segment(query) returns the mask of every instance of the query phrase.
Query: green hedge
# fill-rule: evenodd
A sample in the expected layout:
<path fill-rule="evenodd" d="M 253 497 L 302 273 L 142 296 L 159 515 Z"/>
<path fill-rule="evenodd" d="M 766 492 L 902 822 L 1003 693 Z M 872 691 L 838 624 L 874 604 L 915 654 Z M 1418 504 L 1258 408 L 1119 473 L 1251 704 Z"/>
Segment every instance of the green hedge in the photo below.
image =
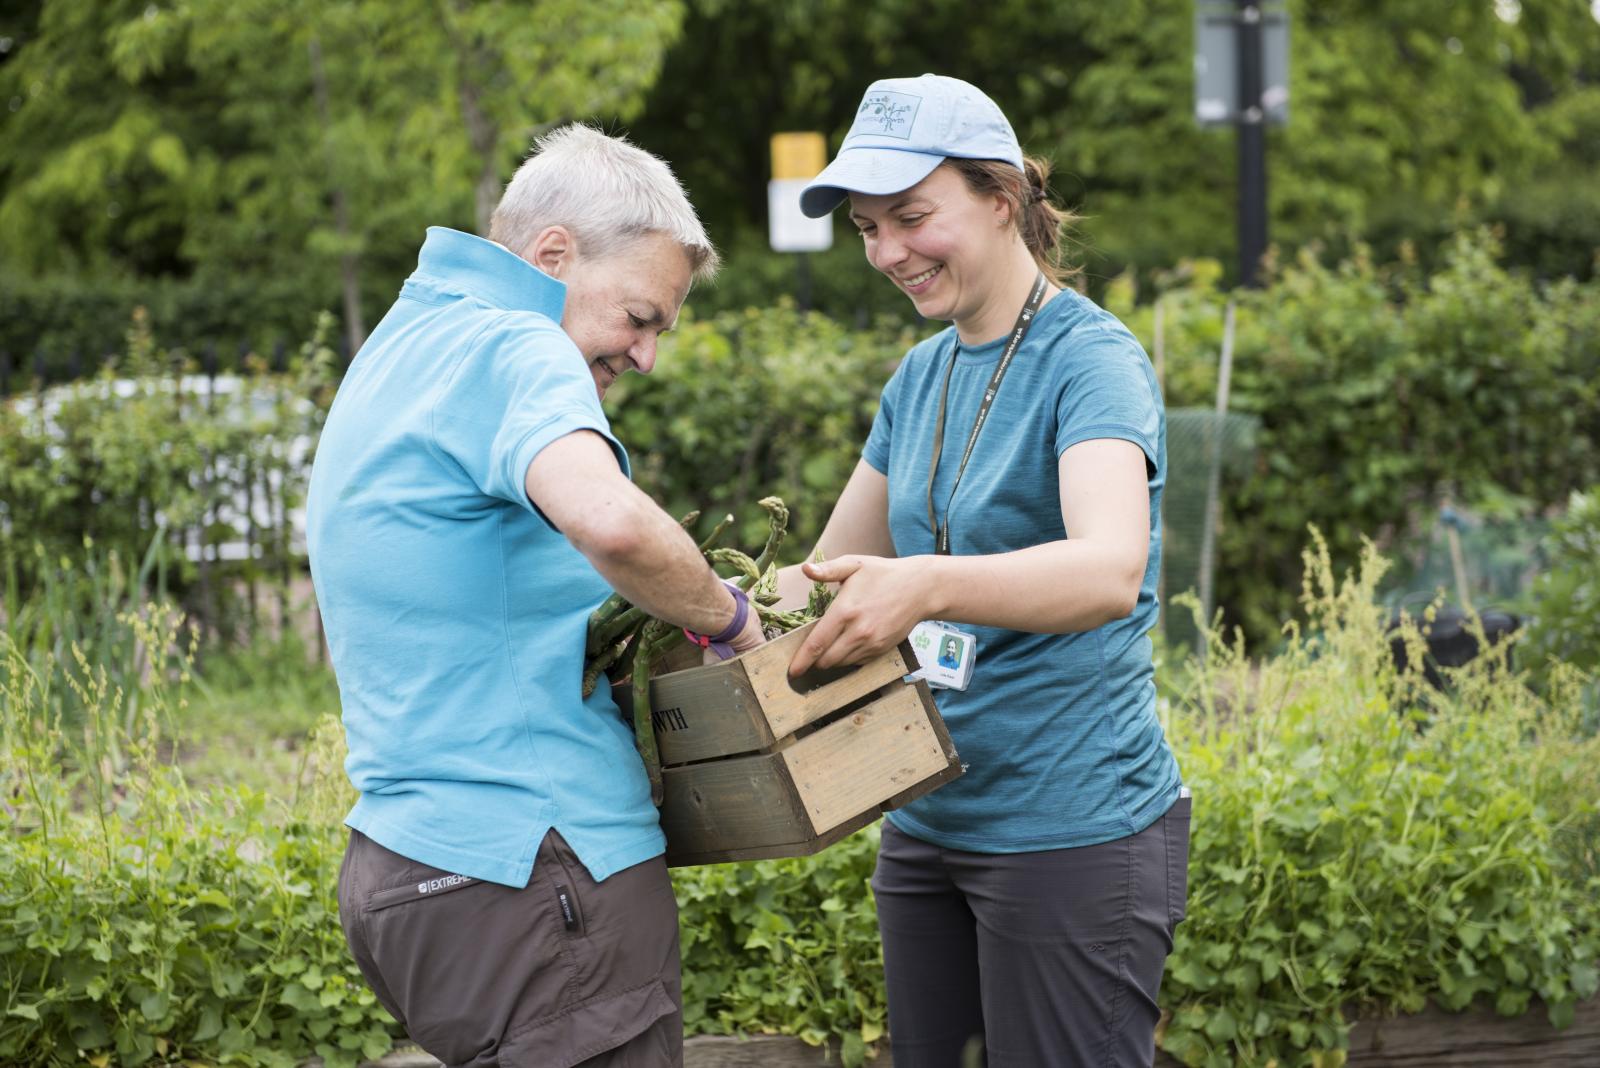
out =
<path fill-rule="evenodd" d="M 1432 526 L 1445 495 L 1460 505 L 1516 493 L 1535 511 L 1561 505 L 1570 493 L 1600 479 L 1600 281 L 1538 284 L 1501 266 L 1492 235 L 1459 235 L 1444 252 L 1442 269 L 1428 276 L 1406 261 L 1381 267 L 1360 257 L 1329 267 L 1308 256 L 1283 267 L 1266 289 L 1240 294 L 1231 408 L 1260 418 L 1255 471 L 1226 487 L 1218 563 L 1217 600 L 1256 642 L 1272 638 L 1296 609 L 1301 546 L 1308 524 L 1322 529 L 1340 566 L 1353 564 L 1367 533 L 1392 552 Z M 1164 295 L 1167 399 L 1169 406 L 1214 403 L 1224 297 L 1203 267 Z M 1134 306 L 1125 287 L 1108 299 L 1151 349 L 1154 335 L 1154 304 Z"/>
<path fill-rule="evenodd" d="M 729 510 L 742 520 L 740 543 L 761 544 L 768 521 L 754 502 L 769 493 L 782 497 L 791 510 L 786 556 L 796 559 L 814 544 L 838 494 L 859 459 L 883 387 L 915 335 L 890 323 L 865 330 L 852 330 L 819 313 L 802 313 L 786 300 L 771 308 L 724 313 L 707 319 L 686 319 L 663 342 L 655 371 L 648 376 L 627 375 L 608 393 L 607 406 L 615 433 L 631 453 L 635 481 L 676 515 L 700 507 L 706 529 Z"/>
<path fill-rule="evenodd" d="M 46 384 L 92 375 L 110 355 L 123 354 L 134 308 L 143 308 L 150 328 L 165 347 L 185 350 L 198 360 L 211 348 L 221 369 L 237 368 L 243 352 L 254 352 L 270 359 L 281 349 L 290 350 L 313 331 L 319 314 L 299 279 L 264 280 L 226 275 L 188 279 L 83 279 L 72 277 L 27 278 L 9 274 L 0 277 L 0 352 L 10 359 L 10 391 L 23 392 L 36 377 L 37 364 L 42 357 Z"/>

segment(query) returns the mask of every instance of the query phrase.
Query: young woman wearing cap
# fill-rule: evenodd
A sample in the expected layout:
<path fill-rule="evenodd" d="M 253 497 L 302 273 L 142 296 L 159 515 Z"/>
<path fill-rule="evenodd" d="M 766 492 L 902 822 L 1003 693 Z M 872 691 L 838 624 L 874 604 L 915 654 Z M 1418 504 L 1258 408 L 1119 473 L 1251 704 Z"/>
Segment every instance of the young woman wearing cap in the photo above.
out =
<path fill-rule="evenodd" d="M 928 76 L 873 82 L 836 160 L 802 193 L 802 209 L 817 218 L 846 200 L 870 262 L 906 294 L 922 316 L 954 324 L 911 349 L 887 385 L 863 455 L 818 541 L 826 562 L 783 573 L 785 598 L 800 599 L 810 578 L 839 583 L 839 596 L 791 665 L 792 672 L 859 661 L 899 643 L 920 621 L 935 620 L 977 636 L 977 662 L 967 689 L 939 691 L 938 702 L 965 765 L 965 775 L 886 817 L 873 884 L 884 945 L 891 1039 L 897 1068 L 957 1068 L 967 1047 L 981 1042 L 990 1067 L 1151 1064 L 1160 976 L 1185 904 L 1189 801 L 1156 716 L 1150 641 L 1160 549 L 1159 504 L 1166 470 L 1164 411 L 1148 358 L 1121 322 L 1063 285 L 1056 252 L 1064 214 L 1049 204 L 1047 163 L 1024 158 L 1007 119 L 985 94 L 958 79 Z"/>

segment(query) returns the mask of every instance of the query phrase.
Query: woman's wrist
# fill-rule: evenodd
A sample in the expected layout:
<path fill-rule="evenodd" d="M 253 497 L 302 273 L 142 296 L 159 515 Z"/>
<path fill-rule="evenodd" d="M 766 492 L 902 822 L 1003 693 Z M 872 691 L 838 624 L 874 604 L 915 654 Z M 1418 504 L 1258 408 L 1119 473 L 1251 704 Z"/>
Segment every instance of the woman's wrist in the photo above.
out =
<path fill-rule="evenodd" d="M 934 554 L 912 558 L 907 562 L 915 565 L 916 585 L 915 601 L 918 611 L 918 620 L 947 619 L 957 607 L 956 579 L 951 574 L 951 557 Z"/>

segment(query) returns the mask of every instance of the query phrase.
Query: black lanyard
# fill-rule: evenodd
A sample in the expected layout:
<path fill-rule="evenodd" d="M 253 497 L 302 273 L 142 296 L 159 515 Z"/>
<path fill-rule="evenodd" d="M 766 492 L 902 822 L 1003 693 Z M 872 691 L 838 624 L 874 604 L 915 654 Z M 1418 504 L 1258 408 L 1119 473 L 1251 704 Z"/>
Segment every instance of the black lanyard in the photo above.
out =
<path fill-rule="evenodd" d="M 935 536 L 935 552 L 941 555 L 950 555 L 950 510 L 957 489 L 1001 383 L 1041 304 L 1047 285 L 1046 276 L 1041 272 L 1011 332 L 1001 357 L 988 384 L 965 448 L 945 508 L 945 521 L 941 524 L 935 519 L 933 488 L 941 453 L 949 386 L 960 348 L 959 339 L 953 350 L 943 383 L 934 437 L 934 445 L 927 485 L 927 507 L 930 526 Z"/>

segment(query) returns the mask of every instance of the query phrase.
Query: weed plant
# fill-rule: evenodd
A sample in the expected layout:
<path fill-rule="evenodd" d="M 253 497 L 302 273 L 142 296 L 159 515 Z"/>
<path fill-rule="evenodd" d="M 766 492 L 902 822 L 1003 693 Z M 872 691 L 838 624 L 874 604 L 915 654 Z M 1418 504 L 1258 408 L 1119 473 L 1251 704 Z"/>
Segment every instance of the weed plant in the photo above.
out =
<path fill-rule="evenodd" d="M 362 980 L 344 945 L 333 896 L 344 841 L 338 827 L 350 797 L 339 766 L 342 744 L 334 720 L 311 740 L 293 780 L 270 792 L 244 786 L 192 789 L 170 743 L 186 710 L 193 646 L 184 642 L 175 610 L 151 606 L 118 618 L 145 669 L 133 690 L 74 647 L 64 672 L 40 671 L 14 642 L 2 635 L 4 720 L 0 725 L 0 773 L 6 821 L 0 844 L 0 1062 L 9 1065 L 129 1065 L 190 1060 L 290 1067 L 315 1052 L 331 1066 L 349 1066 L 387 1051 L 399 1031 Z M 53 688 L 64 680 L 81 715 L 69 726 Z"/>

